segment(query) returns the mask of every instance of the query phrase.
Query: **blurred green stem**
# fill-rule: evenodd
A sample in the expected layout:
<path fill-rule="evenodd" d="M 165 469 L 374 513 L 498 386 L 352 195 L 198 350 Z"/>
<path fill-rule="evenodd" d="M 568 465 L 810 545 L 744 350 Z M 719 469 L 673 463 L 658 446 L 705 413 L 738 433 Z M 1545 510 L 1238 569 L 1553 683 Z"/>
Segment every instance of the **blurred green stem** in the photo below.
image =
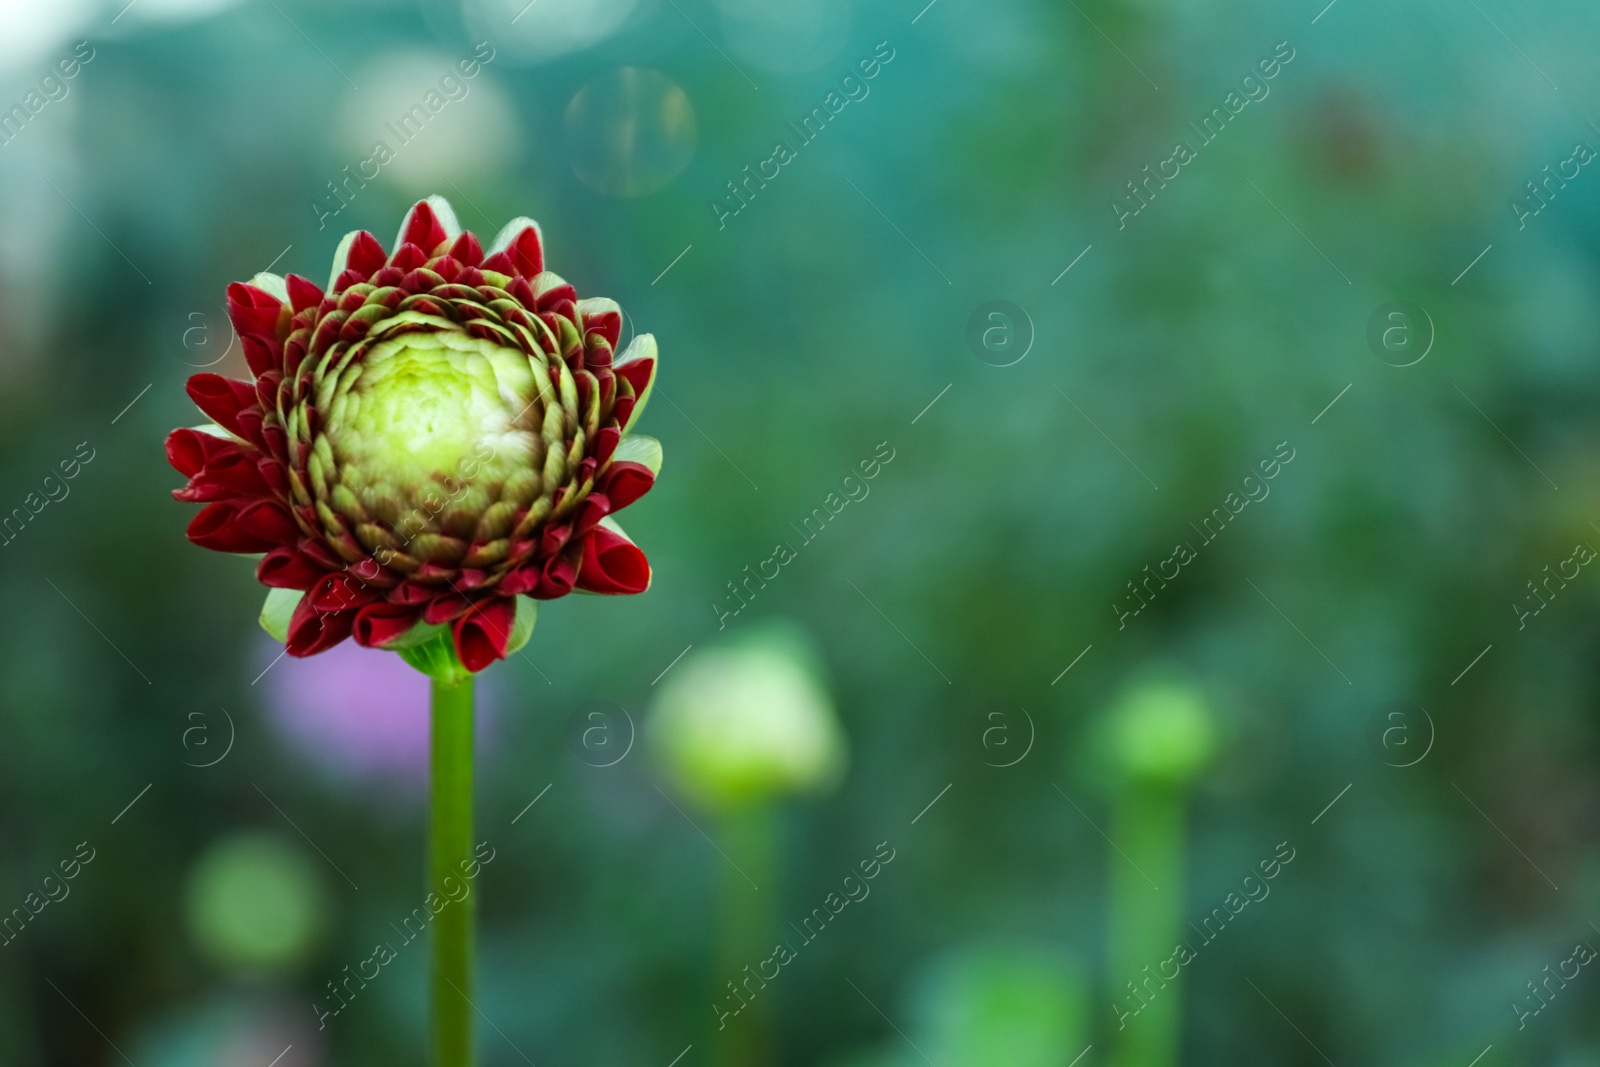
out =
<path fill-rule="evenodd" d="M 1183 793 L 1178 788 L 1129 783 L 1120 787 L 1115 803 L 1112 837 L 1120 851 L 1111 854 L 1110 978 L 1113 1001 L 1129 1014 L 1114 1034 L 1111 1067 L 1174 1067 L 1177 1061 L 1181 1016 L 1181 973 L 1170 978 L 1178 961 L 1166 965 L 1181 937 L 1184 880 Z"/>
<path fill-rule="evenodd" d="M 446 878 L 461 881 L 461 862 L 472 858 L 473 730 L 473 682 L 470 677 L 454 685 L 432 681 L 431 784 L 428 893 L 443 895 Z M 432 920 L 433 954 L 431 969 L 431 994 L 434 1067 L 472 1067 L 472 977 L 474 902 L 471 894 L 448 905 Z"/>
<path fill-rule="evenodd" d="M 713 990 L 714 1003 L 738 1015 L 727 1020 L 719 1058 L 723 1067 L 766 1067 L 775 1059 L 770 1054 L 771 1009 L 775 993 L 759 973 L 760 963 L 773 955 L 773 910 L 776 898 L 775 869 L 777 827 L 774 808 L 768 804 L 760 803 L 724 812 L 719 825 L 720 846 L 728 862 L 721 864 L 723 874 L 718 922 L 719 944 Z"/>

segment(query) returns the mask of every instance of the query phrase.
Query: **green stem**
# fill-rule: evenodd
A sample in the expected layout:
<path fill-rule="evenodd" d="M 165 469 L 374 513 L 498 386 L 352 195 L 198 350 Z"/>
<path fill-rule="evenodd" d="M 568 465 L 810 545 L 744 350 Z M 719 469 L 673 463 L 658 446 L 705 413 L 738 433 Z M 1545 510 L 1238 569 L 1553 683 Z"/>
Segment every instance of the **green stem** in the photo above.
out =
<path fill-rule="evenodd" d="M 454 686 L 432 681 L 431 782 L 428 892 L 444 897 L 445 879 L 462 880 L 462 861 L 472 859 L 473 727 L 473 683 L 470 677 Z M 472 980 L 474 899 L 471 894 L 445 907 L 432 921 L 431 993 L 434 1067 L 472 1067 Z"/>
<path fill-rule="evenodd" d="M 776 993 L 759 974 L 759 963 L 773 954 L 774 910 L 776 902 L 777 813 L 769 803 L 758 803 L 724 812 L 718 827 L 721 849 L 728 861 L 720 864 L 722 878 L 715 985 L 712 992 L 713 1002 L 739 1014 L 728 1022 L 717 1059 L 721 1067 L 760 1067 L 771 1062 L 770 1043 Z"/>
<path fill-rule="evenodd" d="M 1109 956 L 1115 1001 L 1138 1016 L 1128 1018 L 1114 1037 L 1110 1060 L 1112 1067 L 1174 1067 L 1178 1061 L 1183 985 L 1182 976 L 1168 980 L 1161 972 L 1179 941 L 1191 942 L 1183 930 L 1184 874 L 1184 797 L 1178 789 L 1127 784 L 1118 795 L 1113 819 L 1114 837 L 1124 854 L 1109 856 L 1112 889 Z"/>

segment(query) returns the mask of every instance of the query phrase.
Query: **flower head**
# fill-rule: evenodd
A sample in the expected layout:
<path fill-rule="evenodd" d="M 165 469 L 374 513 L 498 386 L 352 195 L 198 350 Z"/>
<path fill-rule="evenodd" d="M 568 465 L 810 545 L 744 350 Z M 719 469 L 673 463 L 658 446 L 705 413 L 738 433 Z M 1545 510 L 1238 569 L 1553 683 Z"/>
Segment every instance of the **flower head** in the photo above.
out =
<path fill-rule="evenodd" d="M 650 725 L 655 749 L 679 787 L 704 807 L 725 810 L 758 803 L 782 794 L 820 791 L 839 781 L 847 759 L 847 744 L 822 674 L 820 657 L 803 631 L 786 624 L 768 623 L 720 646 L 691 654 L 674 671 L 657 696 Z"/>
<path fill-rule="evenodd" d="M 650 584 L 649 562 L 609 517 L 650 490 L 660 465 L 661 446 L 650 438 L 627 435 L 649 396 L 656 370 L 655 340 L 642 334 L 617 356 L 622 314 L 610 299 L 579 299 L 572 286 L 545 268 L 540 230 L 526 217 L 509 222 L 486 252 L 472 233 L 461 230 L 447 201 L 433 196 L 409 210 L 391 254 L 368 232 L 350 233 L 339 246 L 326 293 L 304 277 L 263 275 L 228 287 L 228 307 L 255 381 L 242 383 L 205 372 L 189 379 L 188 394 L 215 425 L 174 431 L 167 440 L 168 459 L 190 482 L 174 496 L 206 505 L 187 528 L 192 542 L 219 551 L 261 554 L 257 579 L 274 590 L 262 619 L 295 657 L 318 653 L 352 636 L 360 645 L 397 649 L 424 670 L 480 670 L 527 641 L 534 602 L 573 592 L 638 593 Z"/>
<path fill-rule="evenodd" d="M 1209 765 L 1218 748 L 1218 728 L 1215 715 L 1203 692 L 1192 684 L 1176 679 L 1147 679 L 1128 688 L 1101 722 L 1103 752 L 1112 767 L 1130 780 L 1152 786 L 1183 786 L 1193 782 Z"/>

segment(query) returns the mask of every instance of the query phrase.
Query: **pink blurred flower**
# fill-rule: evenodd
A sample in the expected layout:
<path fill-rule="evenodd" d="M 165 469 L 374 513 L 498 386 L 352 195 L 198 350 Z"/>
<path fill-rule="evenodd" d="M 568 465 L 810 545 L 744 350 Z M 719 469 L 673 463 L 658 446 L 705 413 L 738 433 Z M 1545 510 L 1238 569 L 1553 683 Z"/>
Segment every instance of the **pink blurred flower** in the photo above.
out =
<path fill-rule="evenodd" d="M 429 747 L 429 679 L 392 654 L 345 642 L 318 656 L 300 659 L 283 656 L 264 673 L 267 719 L 273 730 L 293 751 L 337 780 L 388 780 L 400 785 L 420 787 L 426 785 Z M 482 752 L 497 719 L 492 682 L 480 677 L 475 746 Z M 282 655 L 276 644 L 267 646 L 269 655 Z"/>

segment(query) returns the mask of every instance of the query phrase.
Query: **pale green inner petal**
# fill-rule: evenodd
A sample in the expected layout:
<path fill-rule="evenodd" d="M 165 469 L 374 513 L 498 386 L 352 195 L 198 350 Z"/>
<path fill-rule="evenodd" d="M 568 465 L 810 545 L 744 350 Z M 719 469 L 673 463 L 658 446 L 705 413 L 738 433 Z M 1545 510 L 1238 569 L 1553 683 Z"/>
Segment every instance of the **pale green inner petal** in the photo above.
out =
<path fill-rule="evenodd" d="M 449 478 L 496 482 L 529 463 L 535 453 L 534 435 L 521 427 L 538 426 L 536 379 L 525 354 L 458 333 L 410 333 L 374 346 L 360 363 L 349 367 L 328 409 L 326 432 L 343 473 L 370 487 L 384 484 L 409 499 Z"/>

